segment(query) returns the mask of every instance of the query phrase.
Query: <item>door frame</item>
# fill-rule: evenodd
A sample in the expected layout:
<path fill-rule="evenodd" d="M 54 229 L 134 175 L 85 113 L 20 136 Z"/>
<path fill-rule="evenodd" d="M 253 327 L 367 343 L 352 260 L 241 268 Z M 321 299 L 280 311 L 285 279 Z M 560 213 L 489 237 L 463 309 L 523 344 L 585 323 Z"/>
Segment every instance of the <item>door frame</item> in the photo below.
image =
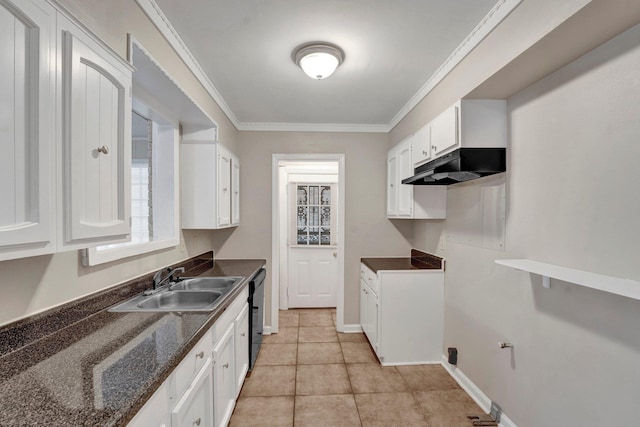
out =
<path fill-rule="evenodd" d="M 280 208 L 280 179 L 279 166 L 282 161 L 319 162 L 328 161 L 338 162 L 338 207 L 337 226 L 338 230 L 337 267 L 338 282 L 336 288 L 337 295 L 336 316 L 336 328 L 338 332 L 344 332 L 344 273 L 345 251 L 345 154 L 272 154 L 272 254 L 271 265 L 272 269 L 271 284 L 271 324 L 270 333 L 277 333 L 279 325 L 278 316 L 280 305 L 280 287 L 281 271 L 280 267 L 281 257 L 287 255 L 280 253 L 280 242 L 281 236 L 280 221 L 281 215 L 287 215 L 286 211 L 282 212 Z"/>

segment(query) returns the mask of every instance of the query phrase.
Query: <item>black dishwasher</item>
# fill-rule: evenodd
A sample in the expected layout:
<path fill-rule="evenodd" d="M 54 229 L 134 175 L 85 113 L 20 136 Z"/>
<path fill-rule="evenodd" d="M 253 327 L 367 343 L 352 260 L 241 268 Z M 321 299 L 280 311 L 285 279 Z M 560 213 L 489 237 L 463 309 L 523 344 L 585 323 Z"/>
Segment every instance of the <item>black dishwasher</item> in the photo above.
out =
<path fill-rule="evenodd" d="M 249 372 L 253 368 L 259 352 L 263 337 L 264 300 L 264 280 L 266 275 L 266 271 L 263 267 L 254 276 L 249 283 L 249 295 L 248 302 L 251 309 L 251 313 L 249 325 Z"/>

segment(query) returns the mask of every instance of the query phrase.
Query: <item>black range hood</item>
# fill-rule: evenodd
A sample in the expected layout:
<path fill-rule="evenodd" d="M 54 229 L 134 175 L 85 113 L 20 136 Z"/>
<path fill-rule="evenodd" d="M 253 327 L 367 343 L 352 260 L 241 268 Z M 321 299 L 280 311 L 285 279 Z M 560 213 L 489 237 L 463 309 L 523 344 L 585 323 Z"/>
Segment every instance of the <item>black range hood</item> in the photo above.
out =
<path fill-rule="evenodd" d="M 506 148 L 460 148 L 452 152 L 418 167 L 414 169 L 414 176 L 402 180 L 402 184 L 421 185 L 450 185 L 506 171 Z"/>

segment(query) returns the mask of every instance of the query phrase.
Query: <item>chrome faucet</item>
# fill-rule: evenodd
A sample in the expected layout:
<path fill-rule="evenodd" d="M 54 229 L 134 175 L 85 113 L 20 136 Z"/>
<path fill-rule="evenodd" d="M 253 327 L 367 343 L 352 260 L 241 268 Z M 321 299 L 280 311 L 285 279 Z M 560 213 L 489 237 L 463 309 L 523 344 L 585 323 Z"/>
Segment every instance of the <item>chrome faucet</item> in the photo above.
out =
<path fill-rule="evenodd" d="M 151 295 L 159 291 L 162 286 L 167 282 L 171 283 L 175 279 L 174 275 L 180 273 L 185 273 L 185 267 L 178 267 L 173 269 L 167 268 L 167 275 L 162 279 L 163 272 L 166 270 L 161 270 L 155 273 L 152 280 L 152 289 L 149 289 L 144 292 L 145 295 Z"/>

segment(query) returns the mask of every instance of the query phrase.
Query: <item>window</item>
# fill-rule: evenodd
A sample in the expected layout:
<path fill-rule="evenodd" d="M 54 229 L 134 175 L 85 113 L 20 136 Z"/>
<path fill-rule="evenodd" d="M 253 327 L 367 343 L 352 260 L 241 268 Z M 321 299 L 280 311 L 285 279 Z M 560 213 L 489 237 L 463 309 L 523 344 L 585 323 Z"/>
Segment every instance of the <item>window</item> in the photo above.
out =
<path fill-rule="evenodd" d="M 332 216 L 332 186 L 328 184 L 296 184 L 296 244 L 306 246 L 318 246 L 335 244 L 335 239 L 332 239 L 333 226 L 334 222 Z"/>
<path fill-rule="evenodd" d="M 178 130 L 176 126 L 142 102 L 134 98 L 132 116 L 131 191 L 131 240 L 127 242 L 100 246 L 86 250 L 82 260 L 84 265 L 95 265 L 178 245 L 179 239 L 177 198 L 178 194 Z"/>
<path fill-rule="evenodd" d="M 131 243 L 143 243 L 152 240 L 153 236 L 153 171 L 152 164 L 153 142 L 152 133 L 153 122 L 133 110 L 132 117 L 132 143 L 131 198 Z"/>

